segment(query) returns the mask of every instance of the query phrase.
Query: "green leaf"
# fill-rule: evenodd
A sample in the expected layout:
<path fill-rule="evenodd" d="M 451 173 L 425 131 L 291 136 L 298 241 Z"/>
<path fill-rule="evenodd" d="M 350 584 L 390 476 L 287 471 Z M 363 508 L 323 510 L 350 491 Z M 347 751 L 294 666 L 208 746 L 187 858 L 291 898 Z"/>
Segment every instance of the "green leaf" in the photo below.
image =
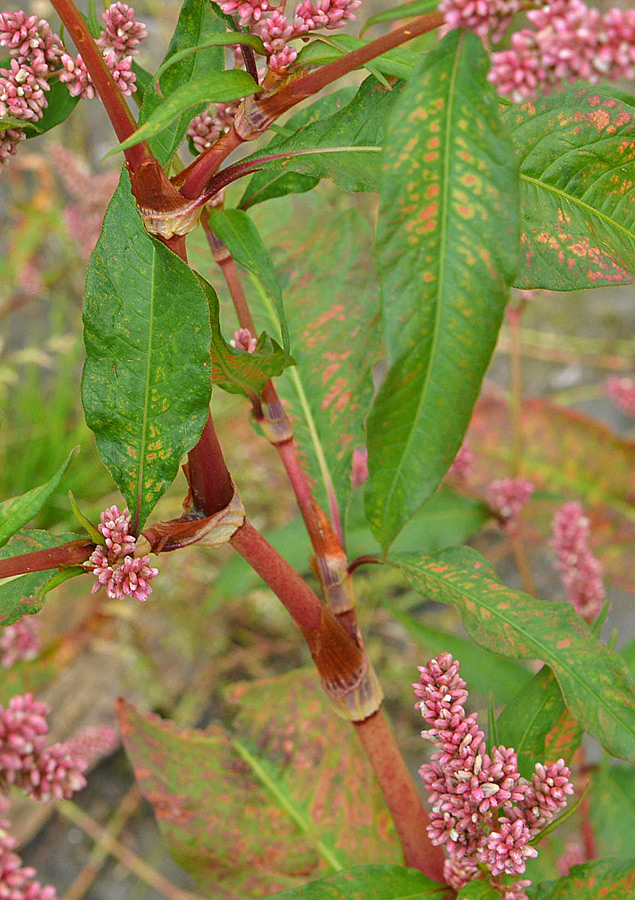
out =
<path fill-rule="evenodd" d="M 306 216 L 293 228 L 293 219 L 270 243 L 283 289 L 287 316 L 296 367 L 288 370 L 278 384 L 279 393 L 290 406 L 294 431 L 310 476 L 316 483 L 316 498 L 324 510 L 337 510 L 343 516 L 351 489 L 351 463 L 354 447 L 363 442 L 362 427 L 373 393 L 372 366 L 377 359 L 381 338 L 378 326 L 378 302 L 372 255 L 372 240 L 366 221 L 353 210 L 342 212 L 325 209 L 322 214 L 307 221 Z M 269 319 L 275 328 L 277 316 L 267 296 L 260 291 L 261 308 L 269 311 Z M 303 234 L 302 244 L 297 243 L 297 233 Z"/>
<path fill-rule="evenodd" d="M 254 34 L 235 32 L 225 32 L 216 34 L 202 43 L 184 49 L 175 53 L 164 61 L 155 74 L 153 80 L 153 86 L 159 86 L 164 73 L 172 66 L 191 55 L 213 47 L 245 45 L 254 49 L 264 56 L 266 52 L 261 38 Z"/>
<path fill-rule="evenodd" d="M 530 779 L 537 762 L 554 761 L 562 757 L 568 763 L 581 742 L 582 732 L 577 723 L 567 712 L 558 682 L 550 668 L 544 666 L 522 689 L 504 709 L 497 720 L 498 742 L 507 747 L 512 747 L 517 751 L 519 771 L 525 778 Z"/>
<path fill-rule="evenodd" d="M 70 452 L 62 465 L 47 483 L 32 489 L 23 495 L 6 500 L 0 503 L 0 547 L 4 546 L 12 535 L 16 534 L 28 521 L 35 517 L 57 488 L 71 461 L 79 451 L 78 446 Z"/>
<path fill-rule="evenodd" d="M 48 106 L 44 109 L 42 118 L 31 128 L 25 128 L 27 139 L 45 133 L 65 121 L 71 114 L 79 102 L 79 98 L 71 96 L 66 85 L 59 82 L 52 82 L 46 96 Z"/>
<path fill-rule="evenodd" d="M 212 382 L 231 393 L 258 394 L 269 379 L 281 374 L 283 370 L 294 363 L 293 358 L 287 355 L 282 348 L 265 333 L 261 334 L 256 347 L 253 353 L 235 349 L 226 342 L 221 332 L 220 319 L 220 309 L 217 295 L 212 286 L 199 276 L 197 277 L 209 304 L 212 335 L 211 353 L 212 369 Z"/>
<path fill-rule="evenodd" d="M 436 489 L 459 448 L 496 342 L 518 256 L 517 176 L 512 144 L 498 118 L 495 96 L 487 82 L 489 59 L 479 38 L 469 32 L 453 31 L 426 57 L 401 94 L 392 115 L 384 154 L 377 250 L 388 356 L 391 368 L 379 392 L 368 422 L 369 478 L 366 494 L 366 513 L 377 540 L 386 548 L 413 514 Z"/>
<path fill-rule="evenodd" d="M 312 671 L 300 670 L 277 678 L 233 686 L 229 700 L 240 705 L 235 738 L 218 724 L 202 731 L 178 731 L 173 724 L 139 713 L 126 702 L 120 708 L 124 741 L 141 789 L 157 811 L 159 823 L 177 861 L 192 875 L 201 890 L 249 898 L 301 885 L 308 880 L 355 865 L 360 858 L 370 858 L 379 863 L 395 864 L 401 855 L 383 798 L 352 728 L 342 728 Z"/>
<path fill-rule="evenodd" d="M 532 900 L 605 900 L 625 900 L 635 894 L 635 859 L 627 862 L 610 859 L 597 859 L 583 865 L 573 867 L 568 875 L 556 881 L 541 883 L 536 891 L 532 892 Z"/>
<path fill-rule="evenodd" d="M 88 426 L 94 431 L 100 455 L 126 499 L 136 529 L 140 529 L 148 514 L 178 472 L 180 457 L 196 443 L 207 417 L 210 394 L 210 328 L 207 301 L 194 272 L 162 243 L 150 236 L 140 220 L 125 171 L 106 214 L 102 232 L 89 266 L 85 292 L 84 319 L 86 357 L 81 391 Z"/>
<path fill-rule="evenodd" d="M 506 110 L 503 117 L 512 130 L 520 167 L 522 219 L 522 266 L 515 285 L 521 288 L 544 288 L 563 291 L 628 283 L 635 279 L 635 100 L 617 99 L 606 89 L 577 85 Z"/>
<path fill-rule="evenodd" d="M 106 155 L 107 157 L 141 142 L 155 137 L 165 131 L 176 122 L 180 122 L 188 110 L 188 122 L 196 114 L 195 109 L 213 103 L 237 100 L 261 90 L 250 75 L 241 70 L 234 69 L 210 74 L 198 80 L 192 80 L 175 89 L 133 134 Z"/>
<path fill-rule="evenodd" d="M 482 880 L 478 880 L 470 883 L 460 890 L 457 896 L 457 900 L 500 900 L 502 894 L 488 883 Z"/>
<path fill-rule="evenodd" d="M 289 193 L 300 193 L 310 190 L 319 182 L 319 178 L 292 172 L 274 172 L 266 170 L 254 173 L 238 206 L 246 210 L 251 206 L 276 197 L 284 196 Z M 286 140 L 306 126 L 340 110 L 351 101 L 356 92 L 354 88 L 348 87 L 339 90 L 317 100 L 291 117 L 277 135 L 262 149 L 265 156 L 277 153 Z"/>
<path fill-rule="evenodd" d="M 14 624 L 25 615 L 36 614 L 42 607 L 42 599 L 48 582 L 57 575 L 57 569 L 33 572 L 3 581 L 0 585 L 0 626 L 8 626 Z M 77 539 L 78 535 L 72 534 L 53 535 L 46 531 L 32 529 L 15 536 L 0 550 L 0 559 L 5 559 L 61 545 Z"/>
<path fill-rule="evenodd" d="M 438 6 L 437 0 L 411 0 L 411 2 L 401 4 L 376 14 L 366 21 L 362 30 L 362 33 L 375 24 L 390 22 L 406 18 L 414 18 L 437 10 Z"/>
<path fill-rule="evenodd" d="M 512 699 L 521 686 L 530 682 L 530 673 L 521 664 L 486 650 L 465 638 L 428 625 L 424 620 L 425 612 L 410 611 L 406 598 L 401 597 L 395 600 L 382 595 L 379 601 L 407 631 L 416 640 L 420 641 L 430 658 L 442 652 L 450 652 L 461 664 L 461 672 L 471 690 L 476 691 L 485 696 L 493 689 L 497 702 L 506 702 Z M 515 744 L 507 744 L 499 735 L 500 743 L 515 747 Z"/>
<path fill-rule="evenodd" d="M 279 281 L 269 253 L 262 240 L 259 231 L 246 212 L 236 209 L 231 209 L 223 211 L 211 209 L 209 213 L 209 225 L 226 246 L 236 261 L 255 275 L 262 283 L 275 303 L 284 351 L 288 354 L 290 350 L 290 341 Z"/>
<path fill-rule="evenodd" d="M 623 659 L 606 648 L 569 604 L 540 601 L 505 586 L 498 581 L 488 562 L 470 548 L 453 548 L 433 558 L 422 557 L 412 554 L 399 554 L 387 561 L 401 570 L 410 585 L 429 599 L 454 604 L 460 610 L 464 628 L 477 643 L 505 656 L 541 659 L 551 667 L 558 681 L 567 707 L 583 728 L 599 740 L 611 754 L 635 761 L 635 685 Z"/>
<path fill-rule="evenodd" d="M 356 867 L 299 888 L 281 892 L 270 896 L 285 900 L 416 900 L 427 897 L 441 898 L 448 888 L 433 881 L 418 871 L 398 866 L 369 865 Z"/>
<path fill-rule="evenodd" d="M 193 46 L 197 46 L 216 35 L 227 32 L 228 17 L 222 14 L 217 4 L 204 0 L 185 0 L 180 12 L 177 25 L 164 59 L 164 63 L 177 53 Z M 222 72 L 224 68 L 224 51 L 222 47 L 212 47 L 189 56 L 170 69 L 161 80 L 161 87 L 164 96 L 169 98 L 172 93 L 187 85 L 190 80 L 201 81 L 207 76 Z M 203 111 L 207 104 L 202 102 L 197 107 L 182 113 L 168 129 L 150 141 L 150 147 L 162 165 L 166 166 L 184 139 L 190 122 L 193 116 Z M 143 125 L 163 104 L 163 99 L 151 89 L 144 92 L 144 98 L 138 124 Z"/>
<path fill-rule="evenodd" d="M 305 65 L 309 63 L 313 66 L 325 64 L 339 58 L 345 54 L 368 44 L 370 41 L 345 34 L 329 34 L 320 36 L 302 49 L 298 56 L 297 63 Z M 421 59 L 421 54 L 405 47 L 397 47 L 382 54 L 363 66 L 383 84 L 389 86 L 383 76 L 388 76 L 405 80 L 411 77 Z"/>
<path fill-rule="evenodd" d="M 623 765 L 605 764 L 592 773 L 589 812 L 597 843 L 599 855 L 627 857 L 633 857 L 633 835 L 635 831 L 635 769 Z"/>
<path fill-rule="evenodd" d="M 387 89 L 378 83 L 375 78 L 369 77 L 361 86 L 352 101 L 343 109 L 330 116 L 311 122 L 276 145 L 275 154 L 302 154 L 266 161 L 261 151 L 240 162 L 258 162 L 260 168 L 268 172 L 283 173 L 291 171 L 320 178 L 329 178 L 348 192 L 375 191 L 377 187 L 380 159 L 379 150 L 384 140 L 386 116 L 399 91 L 398 87 Z"/>

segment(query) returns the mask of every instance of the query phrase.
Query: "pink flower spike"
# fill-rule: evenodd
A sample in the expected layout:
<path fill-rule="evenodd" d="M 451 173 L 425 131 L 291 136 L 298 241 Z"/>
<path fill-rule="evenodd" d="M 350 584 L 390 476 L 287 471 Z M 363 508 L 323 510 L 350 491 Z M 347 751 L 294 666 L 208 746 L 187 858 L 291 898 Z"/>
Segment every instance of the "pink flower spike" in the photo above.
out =
<path fill-rule="evenodd" d="M 474 454 L 467 440 L 464 440 L 457 454 L 448 471 L 448 474 L 455 477 L 460 481 L 464 481 L 468 478 L 474 462 Z"/>
<path fill-rule="evenodd" d="M 71 759 L 78 760 L 89 768 L 95 765 L 102 759 L 117 750 L 120 744 L 120 739 L 118 731 L 109 725 L 85 726 L 66 742 L 66 750 Z"/>
<path fill-rule="evenodd" d="M 236 13 L 239 17 L 239 24 L 244 27 L 249 27 L 254 25 L 260 21 L 264 13 L 270 11 L 270 6 L 267 0 L 225 0 L 219 4 L 222 11 L 229 15 Z"/>
<path fill-rule="evenodd" d="M 37 656 L 41 646 L 35 621 L 29 616 L 21 619 L 13 625 L 4 627 L 0 632 L 0 663 L 3 668 L 10 668 L 17 662 L 21 660 L 27 661 L 32 660 Z"/>
<path fill-rule="evenodd" d="M 102 49 L 110 48 L 117 54 L 118 58 L 138 53 L 138 45 L 147 35 L 147 30 L 145 24 L 134 19 L 134 9 L 122 2 L 115 2 L 102 15 L 106 27 L 97 42 Z"/>
<path fill-rule="evenodd" d="M 621 411 L 630 416 L 635 417 L 635 379 L 626 377 L 612 376 L 606 379 L 604 386 L 605 392 L 614 402 Z"/>
<path fill-rule="evenodd" d="M 556 565 L 561 575 L 569 600 L 579 614 L 588 622 L 594 621 L 601 611 L 605 597 L 602 575 L 602 565 L 589 548 L 590 532 L 590 523 L 580 503 L 576 502 L 569 502 L 560 507 L 554 514 L 552 525 L 553 537 L 551 543 L 556 553 Z"/>
<path fill-rule="evenodd" d="M 95 90 L 86 67 L 80 54 L 75 58 L 64 52 L 61 58 L 62 69 L 59 75 L 60 82 L 66 84 L 71 96 L 86 99 L 93 99 L 95 96 Z"/>
<path fill-rule="evenodd" d="M 351 483 L 353 488 L 357 488 L 364 484 L 369 477 L 368 460 L 368 450 L 364 447 L 356 447 L 353 452 L 352 461 Z"/>
<path fill-rule="evenodd" d="M 491 481 L 486 493 L 487 501 L 493 511 L 506 523 L 511 523 L 517 520 L 535 490 L 535 485 L 529 480 L 520 477 Z"/>

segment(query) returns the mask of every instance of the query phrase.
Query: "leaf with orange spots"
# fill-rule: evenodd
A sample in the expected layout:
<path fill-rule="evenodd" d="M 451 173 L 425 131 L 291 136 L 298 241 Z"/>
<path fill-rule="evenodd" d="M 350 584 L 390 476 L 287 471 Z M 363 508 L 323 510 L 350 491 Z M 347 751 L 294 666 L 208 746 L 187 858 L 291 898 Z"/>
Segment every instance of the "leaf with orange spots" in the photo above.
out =
<path fill-rule="evenodd" d="M 424 557 L 413 554 L 396 554 L 387 561 L 401 570 L 410 585 L 429 600 L 454 604 L 459 609 L 465 629 L 478 644 L 505 656 L 543 660 L 551 668 L 557 679 L 567 707 L 583 728 L 596 738 L 613 755 L 635 761 L 635 683 L 624 660 L 601 643 L 570 604 L 537 600 L 502 584 L 488 562 L 471 548 L 453 548 L 435 557 Z"/>
<path fill-rule="evenodd" d="M 284 373 L 277 386 L 290 414 L 301 456 L 311 478 L 316 482 L 318 501 L 327 512 L 335 505 L 343 518 L 351 488 L 351 461 L 354 448 L 363 442 L 362 424 L 370 406 L 373 390 L 372 367 L 378 357 L 381 340 L 377 290 L 370 229 L 365 219 L 353 210 L 342 212 L 323 207 L 313 218 L 292 218 L 271 240 L 271 249 L 282 286 L 295 366 Z M 267 312 L 272 332 L 277 328 L 276 313 L 262 289 L 259 298 L 262 312 Z"/>
<path fill-rule="evenodd" d="M 503 710 L 496 722 L 497 742 L 515 749 L 518 755 L 518 764 L 521 774 L 528 780 L 533 773 L 536 762 L 553 762 L 562 757 L 569 763 L 582 738 L 582 730 L 566 709 L 558 682 L 549 667 L 543 667 L 522 689 L 519 693 Z"/>
<path fill-rule="evenodd" d="M 560 499 L 535 501 L 524 512 L 525 521 L 538 528 L 543 537 L 549 536 L 553 512 L 566 496 L 581 501 L 591 519 L 592 549 L 603 564 L 605 575 L 625 590 L 635 591 L 635 570 L 632 564 L 632 549 L 635 544 L 635 441 L 619 436 L 602 423 L 580 412 L 560 407 L 544 399 L 532 398 L 523 403 L 521 413 L 523 455 L 519 474 L 533 481 L 540 490 L 548 490 L 560 495 Z M 512 414 L 506 398 L 488 392 L 477 402 L 468 437 L 476 458 L 470 477 L 470 488 L 476 488 L 483 496 L 491 479 L 513 475 L 513 429 Z"/>
<path fill-rule="evenodd" d="M 100 456 L 126 499 L 136 528 L 141 528 L 151 510 L 177 474 L 182 455 L 196 444 L 208 415 L 210 392 L 210 324 L 206 298 L 193 271 L 161 242 L 150 236 L 140 218 L 125 171 L 106 213 L 101 235 L 91 258 L 87 276 L 83 316 L 86 356 L 82 384 L 82 396 L 87 424 L 94 432 Z"/>
<path fill-rule="evenodd" d="M 137 712 L 131 704 L 121 702 L 120 713 L 124 743 L 142 791 L 154 808 L 160 826 L 177 861 L 190 872 L 202 891 L 211 891 L 223 898 L 261 897 L 366 861 L 389 864 L 400 861 L 400 851 L 383 798 L 353 728 L 345 728 L 331 709 L 313 671 L 303 670 L 272 679 L 232 686 L 229 699 L 241 707 L 232 735 L 217 723 L 204 731 L 180 730 L 172 723 Z"/>
<path fill-rule="evenodd" d="M 487 81 L 490 58 L 474 33 L 453 31 L 424 58 L 394 106 L 384 153 L 377 244 L 378 264 L 390 371 L 381 387 L 368 421 L 369 479 L 366 496 L 366 513 L 377 540 L 386 547 L 427 498 L 433 494 L 459 448 L 494 347 L 518 261 L 519 221 L 517 172 L 512 142 L 498 116 L 496 99 Z"/>
<path fill-rule="evenodd" d="M 635 896 L 635 860 L 599 859 L 572 868 L 568 875 L 554 882 L 542 882 L 532 894 L 532 900 L 601 900 L 626 900 Z"/>
<path fill-rule="evenodd" d="M 441 900 L 448 895 L 447 887 L 431 880 L 419 871 L 398 866 L 369 865 L 356 867 L 347 871 L 312 882 L 300 888 L 282 892 L 271 896 L 281 900 L 425 900 Z"/>
<path fill-rule="evenodd" d="M 635 280 L 635 100 L 628 101 L 624 94 L 619 100 L 604 88 L 574 86 L 507 109 L 503 117 L 511 129 L 517 149 L 520 167 L 522 216 L 521 267 L 515 286 L 522 288 L 542 288 L 562 291 L 629 283 Z"/>

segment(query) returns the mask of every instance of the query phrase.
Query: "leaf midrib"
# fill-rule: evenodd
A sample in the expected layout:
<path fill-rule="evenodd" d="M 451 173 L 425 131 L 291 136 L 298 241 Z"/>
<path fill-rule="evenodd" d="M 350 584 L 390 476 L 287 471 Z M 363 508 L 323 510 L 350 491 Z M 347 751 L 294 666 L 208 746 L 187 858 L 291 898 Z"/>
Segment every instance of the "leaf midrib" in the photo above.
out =
<path fill-rule="evenodd" d="M 311 822 L 291 801 L 281 789 L 278 784 L 267 772 L 260 762 L 248 749 L 244 744 L 235 738 L 231 738 L 231 742 L 234 749 L 250 767 L 253 773 L 298 826 L 303 834 L 307 837 L 321 855 L 336 872 L 343 871 L 344 867 L 335 854 L 317 835 Z"/>
<path fill-rule="evenodd" d="M 575 205 L 601 220 L 610 227 L 620 231 L 631 242 L 635 241 L 635 235 L 630 231 L 614 219 L 582 200 L 539 179 L 521 173 L 520 179 L 535 186 L 540 189 L 543 189 Z"/>
<path fill-rule="evenodd" d="M 415 437 L 418 422 L 431 380 L 432 364 L 438 350 L 441 317 L 438 310 L 443 290 L 443 282 L 445 274 L 445 252 L 448 228 L 444 226 L 441 230 L 439 250 L 439 273 L 437 281 L 437 289 L 434 302 L 435 308 L 435 322 L 431 345 L 427 370 L 416 412 L 412 420 L 409 436 L 394 474 L 390 488 L 384 498 L 384 510 L 389 508 L 397 488 L 397 483 Z M 450 125 L 454 112 L 456 93 L 456 83 L 464 38 L 462 34 L 457 47 L 448 93 L 448 101 L 446 119 L 446 135 L 449 135 Z M 451 141 L 448 136 L 445 147 L 442 173 L 443 183 L 442 204 L 444 220 L 448 218 L 448 206 L 450 186 L 449 174 Z M 391 544 L 397 535 L 390 539 Z"/>
<path fill-rule="evenodd" d="M 519 654 L 520 658 L 537 658 L 547 660 L 556 661 L 556 666 L 549 663 L 555 674 L 560 669 L 569 673 L 572 680 L 581 685 L 586 692 L 596 699 L 598 708 L 602 705 L 607 713 L 631 734 L 635 735 L 635 729 L 623 724 L 622 720 L 611 708 L 607 708 L 601 696 L 596 693 L 588 682 L 578 676 L 575 667 L 570 667 L 566 661 L 562 662 L 558 656 L 546 645 L 542 641 L 523 629 L 514 619 L 505 617 L 498 607 L 493 607 L 482 602 L 480 594 L 476 595 L 462 585 L 459 591 L 475 601 L 478 608 L 487 609 L 491 615 L 519 634 L 525 639 L 531 641 L 540 651 L 545 650 L 544 654 L 524 656 Z M 425 576 L 439 583 L 448 591 L 448 581 L 430 569 L 425 569 Z M 452 569 L 457 575 L 470 574 L 468 570 Z M 416 575 L 418 569 L 412 569 L 410 565 L 406 564 Z M 462 611 L 462 607 L 457 601 L 453 600 L 459 607 Z"/>
<path fill-rule="evenodd" d="M 152 365 L 154 313 L 156 284 L 156 275 L 158 254 L 153 242 L 150 287 L 150 300 L 148 322 L 148 337 L 146 355 L 146 368 L 144 382 L 144 399 L 140 446 L 138 474 L 137 501 L 134 526 L 138 528 L 143 520 L 142 514 L 143 500 L 143 482 L 145 470 L 146 454 L 148 442 L 148 428 L 150 401 L 150 389 Z"/>

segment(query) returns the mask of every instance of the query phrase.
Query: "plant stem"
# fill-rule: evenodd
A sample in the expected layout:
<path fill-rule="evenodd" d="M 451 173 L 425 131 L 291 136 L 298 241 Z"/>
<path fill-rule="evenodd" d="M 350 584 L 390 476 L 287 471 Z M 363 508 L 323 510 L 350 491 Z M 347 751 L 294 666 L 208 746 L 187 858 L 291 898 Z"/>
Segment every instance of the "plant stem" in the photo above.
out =
<path fill-rule="evenodd" d="M 0 578 L 13 576 L 31 572 L 41 571 L 80 564 L 86 561 L 95 547 L 94 542 L 87 538 L 74 541 L 55 547 L 31 552 L 0 560 Z"/>
<path fill-rule="evenodd" d="M 253 132 L 242 136 L 234 127 L 210 148 L 202 153 L 193 163 L 175 177 L 174 183 L 180 186 L 182 195 L 189 199 L 195 199 L 203 193 L 210 180 L 233 150 L 243 142 L 258 137 L 282 114 L 335 81 L 384 53 L 438 27 L 443 24 L 443 14 L 435 12 L 421 17 L 314 71 L 302 76 L 288 79 L 279 90 L 267 91 L 243 101 L 243 108 L 248 110 L 247 118 L 252 122 Z"/>
<path fill-rule="evenodd" d="M 228 506 L 234 493 L 233 486 L 214 427 L 211 414 L 207 420 L 197 444 L 188 455 L 188 477 L 195 513 L 210 517 Z"/>
<path fill-rule="evenodd" d="M 71 0 L 52 0 L 52 4 L 70 35 L 88 70 L 92 81 L 111 122 L 119 141 L 124 141 L 136 130 L 137 124 L 122 95 L 83 17 Z M 143 142 L 125 151 L 126 160 L 133 171 L 146 159 L 151 155 L 147 143 Z"/>
<path fill-rule="evenodd" d="M 383 712 L 379 711 L 361 723 L 355 723 L 357 733 L 371 762 L 393 817 L 404 851 L 406 865 L 419 869 L 436 881 L 443 882 L 443 853 L 440 847 L 431 845 L 427 833 L 428 817 L 410 773 L 401 755 Z"/>

